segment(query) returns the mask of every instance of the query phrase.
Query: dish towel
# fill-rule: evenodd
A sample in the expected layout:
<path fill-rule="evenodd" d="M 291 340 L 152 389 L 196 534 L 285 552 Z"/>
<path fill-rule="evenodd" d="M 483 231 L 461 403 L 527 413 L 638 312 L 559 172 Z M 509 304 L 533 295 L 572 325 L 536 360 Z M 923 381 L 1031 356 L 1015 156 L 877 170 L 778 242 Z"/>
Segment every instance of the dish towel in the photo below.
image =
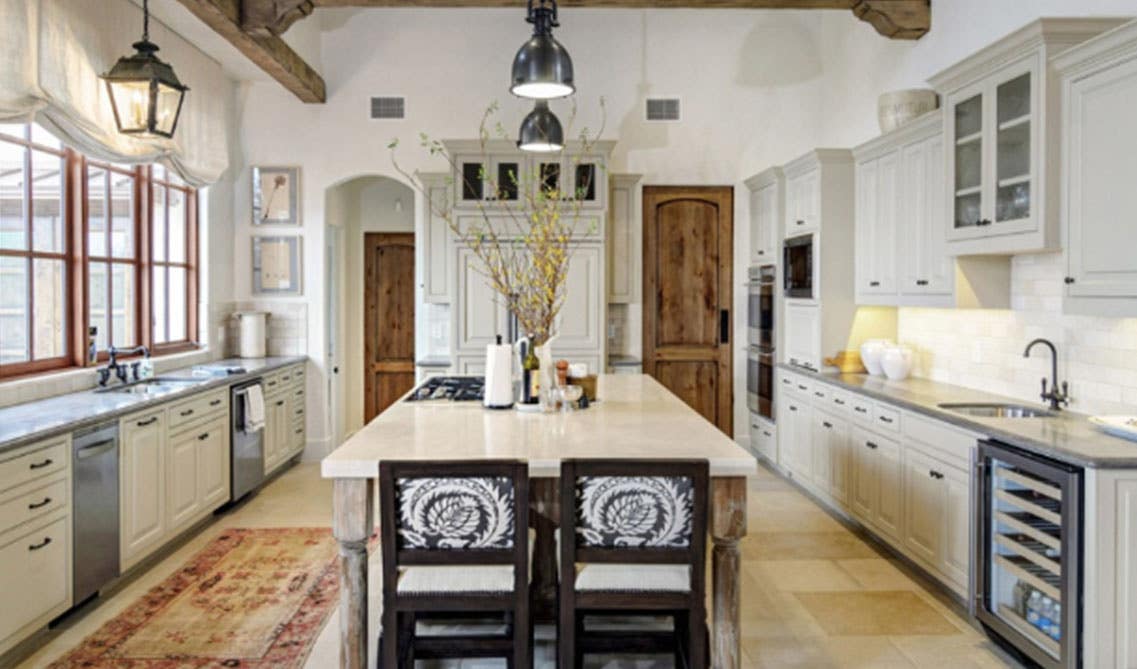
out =
<path fill-rule="evenodd" d="M 264 428 L 265 414 L 264 398 L 261 384 L 253 385 L 246 389 L 243 397 L 244 405 L 244 432 L 251 433 Z"/>

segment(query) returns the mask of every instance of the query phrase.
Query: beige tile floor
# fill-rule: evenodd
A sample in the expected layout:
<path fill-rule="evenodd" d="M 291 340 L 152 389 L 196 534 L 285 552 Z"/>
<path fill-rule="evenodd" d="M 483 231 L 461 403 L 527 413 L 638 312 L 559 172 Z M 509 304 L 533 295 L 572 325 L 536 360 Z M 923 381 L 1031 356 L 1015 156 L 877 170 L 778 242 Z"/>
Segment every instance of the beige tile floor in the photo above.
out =
<path fill-rule="evenodd" d="M 742 604 L 743 665 L 747 667 L 810 668 L 979 668 L 1016 666 L 967 623 L 946 600 L 917 575 L 849 530 L 789 484 L 763 469 L 750 483 L 749 534 L 743 543 Z M 331 485 L 319 477 L 318 464 L 302 464 L 285 473 L 247 502 L 228 513 L 137 578 L 43 640 L 43 645 L 18 668 L 44 667 L 173 572 L 227 527 L 330 526 Z M 336 646 L 338 617 L 334 612 L 313 648 L 305 669 L 318 669 L 339 666 Z M 608 669 L 670 667 L 670 660 L 601 658 L 588 665 Z M 540 630 L 537 655 L 539 667 L 553 667 L 550 630 Z M 370 627 L 377 630 L 380 583 L 372 581 Z M 484 661 L 437 664 L 441 667 L 499 667 L 503 662 Z M 373 576 L 379 574 L 377 556 L 372 556 Z"/>

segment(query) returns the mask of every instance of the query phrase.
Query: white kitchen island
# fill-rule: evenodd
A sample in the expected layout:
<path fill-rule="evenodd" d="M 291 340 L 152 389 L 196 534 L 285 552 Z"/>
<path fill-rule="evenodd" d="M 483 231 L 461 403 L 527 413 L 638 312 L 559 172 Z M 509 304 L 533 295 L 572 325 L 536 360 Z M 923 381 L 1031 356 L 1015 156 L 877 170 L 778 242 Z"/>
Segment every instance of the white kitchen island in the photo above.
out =
<path fill-rule="evenodd" d="M 648 375 L 604 375 L 599 378 L 598 401 L 588 409 L 567 414 L 533 414 L 483 409 L 478 402 L 398 402 L 383 412 L 322 461 L 322 476 L 334 479 L 334 529 L 341 555 L 340 666 L 363 669 L 367 662 L 367 541 L 374 531 L 373 511 L 380 460 L 453 460 L 518 459 L 530 463 L 533 521 L 537 532 L 533 584 L 543 594 L 552 595 L 555 588 L 555 559 L 552 534 L 559 511 L 555 492 L 562 458 L 708 459 L 711 479 L 710 531 L 713 544 L 712 571 L 712 655 L 714 667 L 735 669 L 740 666 L 739 593 L 739 542 L 746 532 L 746 477 L 757 472 L 755 458 Z"/>

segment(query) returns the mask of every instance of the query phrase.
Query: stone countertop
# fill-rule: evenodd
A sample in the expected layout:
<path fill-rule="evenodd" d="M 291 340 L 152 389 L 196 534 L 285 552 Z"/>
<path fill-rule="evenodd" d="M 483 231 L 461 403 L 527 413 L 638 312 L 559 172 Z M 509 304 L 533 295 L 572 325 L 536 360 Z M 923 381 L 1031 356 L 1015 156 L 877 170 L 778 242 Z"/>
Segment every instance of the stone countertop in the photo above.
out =
<path fill-rule="evenodd" d="M 897 381 L 865 374 L 842 374 L 834 372 L 813 372 L 780 363 L 781 368 L 909 409 L 1036 454 L 1078 466 L 1096 468 L 1137 468 L 1137 443 L 1108 435 L 1092 425 L 1085 414 L 1064 410 L 1051 417 L 1025 418 L 989 418 L 969 416 L 938 407 L 943 403 L 1009 403 L 1045 409 L 1042 405 L 925 379 L 913 378 Z"/>
<path fill-rule="evenodd" d="M 746 477 L 758 471 L 755 458 L 651 377 L 643 375 L 599 375 L 597 401 L 588 408 L 569 413 L 534 414 L 510 410 L 486 410 L 477 402 L 396 402 L 321 461 L 325 478 L 377 478 L 381 459 L 413 460 L 518 459 L 528 462 L 531 477 L 558 477 L 562 458 L 639 458 L 649 461 L 671 458 L 704 458 L 709 461 L 711 476 Z"/>
<path fill-rule="evenodd" d="M 276 369 L 307 360 L 304 355 L 250 359 L 233 358 L 206 363 L 155 375 L 158 378 L 194 379 L 194 383 L 180 384 L 169 392 L 151 395 L 139 395 L 117 392 L 96 392 L 92 389 L 15 405 L 0 409 L 0 453 L 33 442 L 70 432 L 152 406 L 181 398 L 209 389 L 238 383 Z M 204 376 L 193 372 L 198 367 L 239 366 L 247 370 L 241 374 Z"/>

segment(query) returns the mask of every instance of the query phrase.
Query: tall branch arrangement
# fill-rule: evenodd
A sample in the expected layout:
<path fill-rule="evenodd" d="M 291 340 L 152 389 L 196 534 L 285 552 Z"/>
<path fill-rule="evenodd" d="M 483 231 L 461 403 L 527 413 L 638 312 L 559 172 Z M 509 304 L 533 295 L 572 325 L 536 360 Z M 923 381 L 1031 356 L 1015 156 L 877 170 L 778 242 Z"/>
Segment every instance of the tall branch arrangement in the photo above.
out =
<path fill-rule="evenodd" d="M 474 184 L 442 142 L 420 132 L 420 146 L 432 155 L 445 159 L 450 168 L 446 197 L 440 198 L 429 192 L 416 171 L 413 175 L 402 168 L 396 158 L 398 139 L 388 144 L 394 169 L 422 193 L 431 212 L 446 222 L 453 235 L 479 259 L 478 270 L 517 319 L 522 332 L 532 337 L 534 345 L 543 345 L 553 333 L 554 325 L 565 298 L 565 283 L 574 240 L 595 233 L 595 223 L 582 230 L 579 224 L 584 197 L 593 186 L 591 179 L 600 180 L 600 163 L 569 193 L 561 186 L 593 150 L 604 129 L 604 122 L 595 134 L 583 127 L 572 147 L 566 147 L 568 173 L 542 173 L 540 164 L 562 161 L 562 153 L 535 154 L 532 169 L 519 162 L 519 169 L 500 176 L 488 168 L 494 153 L 490 142 L 510 139 L 497 117 L 499 106 L 495 101 L 484 112 L 479 126 L 480 168 Z M 451 202 L 455 175 L 459 175 L 463 186 L 480 193 L 484 185 L 491 197 L 477 199 L 474 203 L 479 214 L 477 222 L 459 222 Z M 577 113 L 574 101 L 565 136 L 570 136 Z M 604 112 L 604 98 L 599 103 Z"/>

